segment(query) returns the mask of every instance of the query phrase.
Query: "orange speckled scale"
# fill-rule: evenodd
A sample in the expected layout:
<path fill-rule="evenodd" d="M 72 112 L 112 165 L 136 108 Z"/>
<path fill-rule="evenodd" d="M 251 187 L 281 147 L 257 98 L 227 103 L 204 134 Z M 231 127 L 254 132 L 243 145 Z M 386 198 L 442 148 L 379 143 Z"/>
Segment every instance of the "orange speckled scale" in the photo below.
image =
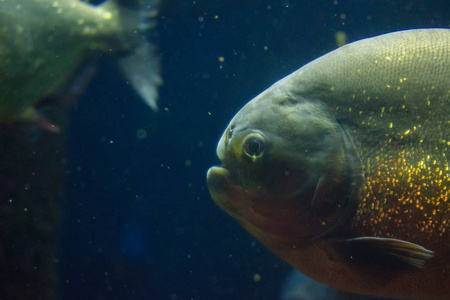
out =
<path fill-rule="evenodd" d="M 448 200 L 448 189 L 450 185 L 450 177 L 448 171 L 449 166 L 446 160 L 442 161 L 442 155 L 432 153 L 416 147 L 413 151 L 401 149 L 394 153 L 379 153 L 375 150 L 370 151 L 375 153 L 374 159 L 365 158 L 363 162 L 365 169 L 365 183 L 363 197 L 358 207 L 352 226 L 359 229 L 362 235 L 398 238 L 401 239 L 412 238 L 429 248 L 438 241 L 447 236 L 450 216 L 450 204 Z"/>

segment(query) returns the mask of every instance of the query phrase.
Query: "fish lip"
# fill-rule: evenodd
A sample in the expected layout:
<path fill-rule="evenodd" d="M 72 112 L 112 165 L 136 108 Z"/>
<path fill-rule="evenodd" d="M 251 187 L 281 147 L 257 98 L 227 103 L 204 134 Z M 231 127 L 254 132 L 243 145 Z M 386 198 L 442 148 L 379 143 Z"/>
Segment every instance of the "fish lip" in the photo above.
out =
<path fill-rule="evenodd" d="M 235 192 L 240 191 L 244 189 L 243 185 L 241 181 L 237 179 L 234 172 L 227 168 L 227 165 L 221 164 L 222 165 L 214 166 L 210 167 L 207 172 L 207 185 L 209 190 L 211 194 L 220 193 L 227 189 L 231 189 L 235 191 Z"/>
<path fill-rule="evenodd" d="M 207 186 L 210 194 L 215 203 L 220 207 L 224 207 L 224 203 L 228 203 L 227 190 L 231 183 L 229 171 L 225 168 L 221 166 L 214 166 L 209 168 L 207 172 Z"/>
<path fill-rule="evenodd" d="M 215 191 L 223 191 L 225 187 L 235 186 L 237 185 L 232 178 L 233 177 L 230 170 L 228 169 L 226 165 L 222 164 L 221 165 L 215 166 L 210 167 L 207 172 L 207 186 L 211 193 Z"/>
<path fill-rule="evenodd" d="M 220 176 L 224 176 L 228 178 L 229 179 L 230 172 L 229 171 L 226 166 L 227 165 L 222 164 L 218 166 L 214 166 L 208 169 L 207 174 L 207 180 L 208 180 L 213 176 L 219 175 Z"/>

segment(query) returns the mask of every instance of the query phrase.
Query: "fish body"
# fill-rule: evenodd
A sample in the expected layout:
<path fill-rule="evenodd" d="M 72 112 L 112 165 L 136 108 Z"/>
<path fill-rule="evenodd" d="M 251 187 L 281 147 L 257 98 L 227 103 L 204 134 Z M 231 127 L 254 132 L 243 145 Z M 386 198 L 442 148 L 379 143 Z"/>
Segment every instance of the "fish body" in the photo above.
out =
<path fill-rule="evenodd" d="M 35 108 L 48 99 L 62 96 L 67 90 L 84 63 L 96 50 L 119 57 L 133 57 L 144 66 L 135 70 L 135 77 L 146 77 L 146 79 L 128 78 L 133 85 L 136 80 L 146 81 L 147 93 L 138 91 L 142 98 L 154 108 L 156 108 L 156 87 L 159 83 L 158 62 L 150 50 L 151 45 L 143 39 L 142 34 L 144 30 L 142 13 L 152 14 L 156 13 L 156 1 L 147 2 L 129 1 L 129 6 L 121 5 L 126 2 L 110 0 L 98 6 L 76 0 L 1 0 L 0 5 L 0 123 L 10 123 L 24 121 L 35 121 L 41 119 Z M 132 63 L 122 67 L 125 74 L 132 73 Z M 148 53 L 139 55 L 134 52 L 140 49 L 148 49 Z"/>
<path fill-rule="evenodd" d="M 450 174 L 448 158 L 450 141 L 450 29 L 417 29 L 391 33 L 347 44 L 315 60 L 274 84 L 243 107 L 231 121 L 217 145 L 217 153 L 223 165 L 209 169 L 207 177 L 209 190 L 214 201 L 271 250 L 307 276 L 338 289 L 366 295 L 410 299 L 447 299 L 450 294 L 450 239 L 449 235 L 450 205 L 448 197 Z"/>

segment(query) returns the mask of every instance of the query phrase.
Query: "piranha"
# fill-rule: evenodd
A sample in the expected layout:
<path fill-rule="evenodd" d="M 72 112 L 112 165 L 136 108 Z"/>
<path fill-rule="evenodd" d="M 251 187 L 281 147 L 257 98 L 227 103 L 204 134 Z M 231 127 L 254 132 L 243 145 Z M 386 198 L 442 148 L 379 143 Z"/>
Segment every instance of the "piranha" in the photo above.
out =
<path fill-rule="evenodd" d="M 0 124 L 14 124 L 18 122 L 33 122 L 50 131 L 57 131 L 57 127 L 49 122 L 38 112 L 40 107 L 59 98 L 63 98 L 70 92 L 78 92 L 89 76 L 91 67 L 84 69 L 83 65 L 99 51 L 112 55 L 128 81 L 144 101 L 156 111 L 157 87 L 160 83 L 158 60 L 154 53 L 149 35 L 155 24 L 154 20 L 157 12 L 157 0 L 113 0 L 105 1 L 99 5 L 91 5 L 88 1 L 70 0 L 0 0 Z"/>
<path fill-rule="evenodd" d="M 248 103 L 234 116 L 218 143 L 217 154 L 223 165 L 210 168 L 207 174 L 208 188 L 215 203 L 241 224 L 249 232 L 278 256 L 309 277 L 338 289 L 355 293 L 382 297 L 417 299 L 448 299 L 450 292 L 450 172 L 449 168 L 450 130 L 450 29 L 416 29 L 390 33 L 347 44 L 313 61 L 274 84 Z"/>

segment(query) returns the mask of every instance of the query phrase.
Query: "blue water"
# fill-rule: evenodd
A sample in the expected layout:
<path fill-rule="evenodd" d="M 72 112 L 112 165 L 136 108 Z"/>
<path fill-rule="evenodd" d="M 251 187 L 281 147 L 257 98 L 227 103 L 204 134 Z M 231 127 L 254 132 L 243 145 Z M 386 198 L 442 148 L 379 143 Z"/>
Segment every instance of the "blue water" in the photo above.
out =
<path fill-rule="evenodd" d="M 62 299 L 278 299 L 283 280 L 291 268 L 270 253 L 212 202 L 206 187 L 206 170 L 218 162 L 215 153 L 216 144 L 229 120 L 244 104 L 274 82 L 315 58 L 335 48 L 335 31 L 342 30 L 348 35 L 349 41 L 397 30 L 422 27 L 448 27 L 450 23 L 449 1 L 350 1 L 336 0 L 300 1 L 274 0 L 270 1 L 206 0 L 199 1 L 165 0 L 158 21 L 157 29 L 164 84 L 160 89 L 160 111 L 154 114 L 126 84 L 107 58 L 102 59 L 100 71 L 79 103 L 72 109 L 69 142 L 70 153 L 63 226 L 58 256 Z M 257 273 L 260 281 L 254 279 Z"/>

